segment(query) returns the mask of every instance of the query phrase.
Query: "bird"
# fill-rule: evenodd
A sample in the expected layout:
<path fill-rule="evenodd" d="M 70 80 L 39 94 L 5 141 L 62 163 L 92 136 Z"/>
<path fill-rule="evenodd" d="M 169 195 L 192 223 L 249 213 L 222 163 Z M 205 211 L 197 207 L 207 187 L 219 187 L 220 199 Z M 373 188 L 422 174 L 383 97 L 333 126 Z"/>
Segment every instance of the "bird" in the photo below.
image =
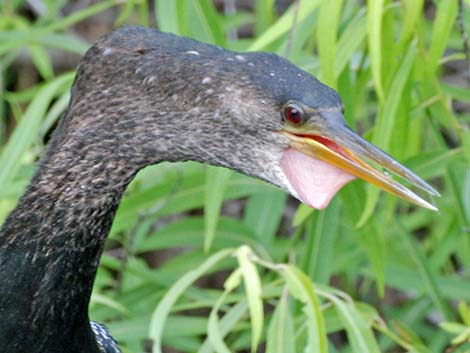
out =
<path fill-rule="evenodd" d="M 109 353 L 120 352 L 104 326 L 89 321 L 88 306 L 99 261 L 117 208 L 128 184 L 143 167 L 165 161 L 196 161 L 227 168 L 264 180 L 281 188 L 310 207 L 323 210 L 341 186 L 358 177 L 414 204 L 433 210 L 437 208 L 382 170 L 386 169 L 431 195 L 439 195 L 435 189 L 407 168 L 351 130 L 343 117 L 343 104 L 337 92 L 279 55 L 265 52 L 236 52 L 183 37 L 137 26 L 125 26 L 103 36 L 87 51 L 79 63 L 68 107 L 52 136 L 35 174 L 17 205 L 4 222 L 0 235 L 0 344 L 3 353 Z"/>

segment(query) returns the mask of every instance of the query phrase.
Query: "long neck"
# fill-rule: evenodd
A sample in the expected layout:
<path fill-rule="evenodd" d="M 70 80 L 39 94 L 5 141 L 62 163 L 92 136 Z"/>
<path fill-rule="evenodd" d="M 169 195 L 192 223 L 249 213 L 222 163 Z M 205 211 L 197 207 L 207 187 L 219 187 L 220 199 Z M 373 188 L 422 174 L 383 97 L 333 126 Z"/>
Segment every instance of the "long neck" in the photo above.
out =
<path fill-rule="evenodd" d="M 16 208 L 7 219 L 0 234 L 0 324 L 0 347 L 10 347 L 12 352 L 20 352 L 20 347 L 30 341 L 40 352 L 42 347 L 51 351 L 82 344 L 94 338 L 90 335 L 87 310 L 93 283 L 100 256 L 116 210 L 125 188 L 137 171 L 137 167 L 127 165 L 108 151 L 101 153 L 100 149 L 88 149 L 72 143 L 59 150 L 51 151 L 42 163 L 30 186 Z"/>

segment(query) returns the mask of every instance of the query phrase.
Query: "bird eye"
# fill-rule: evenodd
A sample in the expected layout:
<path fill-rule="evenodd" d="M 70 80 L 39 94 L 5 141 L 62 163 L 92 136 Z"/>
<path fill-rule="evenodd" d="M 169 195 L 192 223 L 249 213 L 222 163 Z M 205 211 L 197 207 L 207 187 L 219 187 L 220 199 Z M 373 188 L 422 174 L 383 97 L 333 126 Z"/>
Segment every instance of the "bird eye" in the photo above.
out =
<path fill-rule="evenodd" d="M 305 112 L 302 107 L 301 108 L 298 104 L 290 103 L 283 107 L 283 112 L 285 120 L 291 123 L 291 124 L 298 125 L 304 122 L 305 116 Z"/>

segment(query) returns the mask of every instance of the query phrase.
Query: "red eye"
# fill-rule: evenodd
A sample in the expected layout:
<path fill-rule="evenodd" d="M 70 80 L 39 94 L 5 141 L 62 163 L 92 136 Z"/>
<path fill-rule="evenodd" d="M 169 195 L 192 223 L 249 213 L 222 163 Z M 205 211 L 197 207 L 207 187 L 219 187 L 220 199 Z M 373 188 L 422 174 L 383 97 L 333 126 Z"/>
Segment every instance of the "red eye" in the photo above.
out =
<path fill-rule="evenodd" d="M 291 104 L 286 105 L 283 110 L 285 119 L 292 124 L 297 125 L 303 122 L 304 121 L 305 113 L 303 109 L 299 106 L 295 104 L 291 103 Z"/>

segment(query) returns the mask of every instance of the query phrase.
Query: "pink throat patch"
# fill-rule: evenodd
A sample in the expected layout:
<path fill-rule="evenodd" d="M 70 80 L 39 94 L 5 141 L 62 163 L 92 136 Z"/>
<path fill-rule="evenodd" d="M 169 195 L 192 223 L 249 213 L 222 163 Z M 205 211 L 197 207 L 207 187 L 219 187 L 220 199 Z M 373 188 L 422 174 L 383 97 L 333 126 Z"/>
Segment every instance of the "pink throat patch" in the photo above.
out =
<path fill-rule="evenodd" d="M 343 186 L 356 177 L 336 167 L 318 159 L 317 159 L 290 148 L 285 150 L 281 159 L 280 164 L 281 168 L 288 180 L 296 195 L 302 202 L 315 209 L 323 209 L 328 206 L 331 199 L 339 190 Z"/>

